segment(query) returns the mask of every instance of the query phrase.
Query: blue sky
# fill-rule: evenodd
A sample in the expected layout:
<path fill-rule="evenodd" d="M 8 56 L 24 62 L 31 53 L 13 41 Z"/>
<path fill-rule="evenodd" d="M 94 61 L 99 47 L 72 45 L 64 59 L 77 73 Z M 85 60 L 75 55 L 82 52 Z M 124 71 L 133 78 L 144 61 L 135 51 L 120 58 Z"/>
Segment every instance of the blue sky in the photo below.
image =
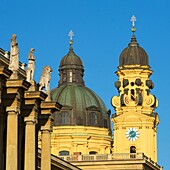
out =
<path fill-rule="evenodd" d="M 68 32 L 72 29 L 75 35 L 73 39 L 74 43 L 74 50 L 78 56 L 80 56 L 83 61 L 85 69 L 85 74 L 84 79 L 87 86 L 95 91 L 104 101 L 107 107 L 115 113 L 110 103 L 111 96 L 117 95 L 117 91 L 113 83 L 118 79 L 114 73 L 117 69 L 119 61 L 119 56 L 121 52 L 128 44 L 132 35 L 131 30 L 131 24 L 130 19 L 133 14 L 137 17 L 136 28 L 136 36 L 139 43 L 146 51 L 149 55 L 150 65 L 154 73 L 151 78 L 156 86 L 151 92 L 156 95 L 159 101 L 159 106 L 157 110 L 161 121 L 158 128 L 158 150 L 159 164 L 163 166 L 165 170 L 170 169 L 170 163 L 168 162 L 170 158 L 170 144 L 169 119 L 170 115 L 169 100 L 170 93 L 169 89 L 170 83 L 170 56 L 169 52 L 170 46 L 170 12 L 169 8 L 170 4 L 169 0 L 141 0 L 143 1 L 135 0 L 71 0 L 24 0 L 1 0 L 1 4 L 0 9 L 1 13 L 0 32 L 0 47 L 8 51 L 9 49 L 11 34 L 13 33 L 17 34 L 20 53 L 20 61 L 27 63 L 27 58 L 30 48 L 35 48 L 36 66 L 35 78 L 38 83 L 43 66 L 50 65 L 53 69 L 51 84 L 51 88 L 56 87 L 59 79 L 58 72 L 59 63 L 62 57 L 68 52 L 69 44 Z"/>

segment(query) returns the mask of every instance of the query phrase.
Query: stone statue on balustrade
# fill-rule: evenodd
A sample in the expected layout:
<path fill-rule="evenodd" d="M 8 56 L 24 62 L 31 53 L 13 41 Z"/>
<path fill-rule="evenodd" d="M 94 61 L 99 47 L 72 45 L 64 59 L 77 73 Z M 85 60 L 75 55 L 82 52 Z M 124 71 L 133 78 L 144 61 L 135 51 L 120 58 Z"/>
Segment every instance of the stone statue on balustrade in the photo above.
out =
<path fill-rule="evenodd" d="M 41 77 L 39 83 L 39 91 L 44 91 L 44 87 L 46 90 L 47 95 L 48 93 L 48 98 L 47 96 L 46 101 L 50 101 L 51 100 L 50 91 L 50 84 L 51 74 L 53 70 L 52 69 L 50 66 L 45 66 L 43 69 Z"/>
<path fill-rule="evenodd" d="M 12 34 L 11 42 L 10 47 L 10 55 L 9 68 L 10 70 L 15 71 L 19 70 L 19 53 L 17 39 L 16 41 L 17 37 L 16 34 Z"/>
<path fill-rule="evenodd" d="M 26 71 L 27 77 L 27 81 L 29 82 L 33 81 L 34 74 L 35 68 L 35 58 L 33 54 L 35 50 L 36 49 L 32 48 L 31 47 L 30 52 L 28 55 L 28 67 Z"/>

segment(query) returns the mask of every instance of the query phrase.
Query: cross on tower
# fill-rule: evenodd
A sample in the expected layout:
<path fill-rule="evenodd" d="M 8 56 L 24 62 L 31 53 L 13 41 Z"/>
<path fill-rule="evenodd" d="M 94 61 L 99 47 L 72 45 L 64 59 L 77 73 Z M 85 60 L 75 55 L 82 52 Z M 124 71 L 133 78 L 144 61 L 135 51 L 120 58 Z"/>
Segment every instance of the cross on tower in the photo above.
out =
<path fill-rule="evenodd" d="M 134 15 L 132 16 L 130 21 L 132 22 L 132 27 L 136 26 L 135 25 L 136 17 Z"/>
<path fill-rule="evenodd" d="M 68 35 L 70 38 L 71 41 L 72 39 L 72 38 L 74 35 L 73 31 L 71 29 Z"/>

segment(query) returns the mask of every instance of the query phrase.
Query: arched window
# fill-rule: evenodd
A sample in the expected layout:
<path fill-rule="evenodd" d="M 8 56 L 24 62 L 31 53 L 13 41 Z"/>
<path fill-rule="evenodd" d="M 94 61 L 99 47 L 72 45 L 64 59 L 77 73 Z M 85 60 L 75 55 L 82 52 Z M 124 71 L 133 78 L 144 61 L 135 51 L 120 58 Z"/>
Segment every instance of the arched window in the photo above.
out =
<path fill-rule="evenodd" d="M 98 153 L 95 151 L 90 151 L 89 153 L 90 155 L 94 155 Z"/>
<path fill-rule="evenodd" d="M 92 126 L 96 126 L 98 124 L 97 121 L 97 114 L 95 112 L 91 112 L 89 115 L 89 125 Z"/>
<path fill-rule="evenodd" d="M 65 156 L 69 155 L 69 151 L 65 150 L 63 150 L 59 152 L 59 156 Z"/>
<path fill-rule="evenodd" d="M 130 153 L 136 153 L 136 147 L 135 146 L 131 146 L 130 149 Z"/>
<path fill-rule="evenodd" d="M 61 112 L 61 125 L 70 125 L 70 114 L 67 112 Z"/>
<path fill-rule="evenodd" d="M 135 146 L 131 146 L 130 149 L 130 158 L 136 158 L 136 147 Z"/>

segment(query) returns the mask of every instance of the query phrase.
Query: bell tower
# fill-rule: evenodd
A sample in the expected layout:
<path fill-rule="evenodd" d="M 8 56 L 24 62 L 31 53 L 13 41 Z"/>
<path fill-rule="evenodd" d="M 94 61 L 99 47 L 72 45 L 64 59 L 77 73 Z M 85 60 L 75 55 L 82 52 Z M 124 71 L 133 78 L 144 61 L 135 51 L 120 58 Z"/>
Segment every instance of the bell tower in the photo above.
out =
<path fill-rule="evenodd" d="M 128 47 L 123 50 L 120 56 L 118 71 L 115 72 L 118 77 L 118 81 L 115 82 L 115 86 L 118 90 L 119 95 L 112 98 L 112 104 L 116 112 L 113 116 L 112 120 L 114 124 L 114 153 L 143 153 L 157 163 L 157 126 L 159 122 L 158 114 L 155 112 L 155 108 L 158 106 L 158 102 L 155 96 L 151 94 L 151 90 L 155 86 L 150 78 L 153 72 L 150 68 L 149 63 L 148 56 L 144 49 L 140 47 L 138 43 L 134 34 L 136 30 L 134 22 L 137 20 L 133 15 L 131 19 L 132 23 L 132 30 L 133 34 L 131 40 L 131 41 L 128 45 Z"/>

